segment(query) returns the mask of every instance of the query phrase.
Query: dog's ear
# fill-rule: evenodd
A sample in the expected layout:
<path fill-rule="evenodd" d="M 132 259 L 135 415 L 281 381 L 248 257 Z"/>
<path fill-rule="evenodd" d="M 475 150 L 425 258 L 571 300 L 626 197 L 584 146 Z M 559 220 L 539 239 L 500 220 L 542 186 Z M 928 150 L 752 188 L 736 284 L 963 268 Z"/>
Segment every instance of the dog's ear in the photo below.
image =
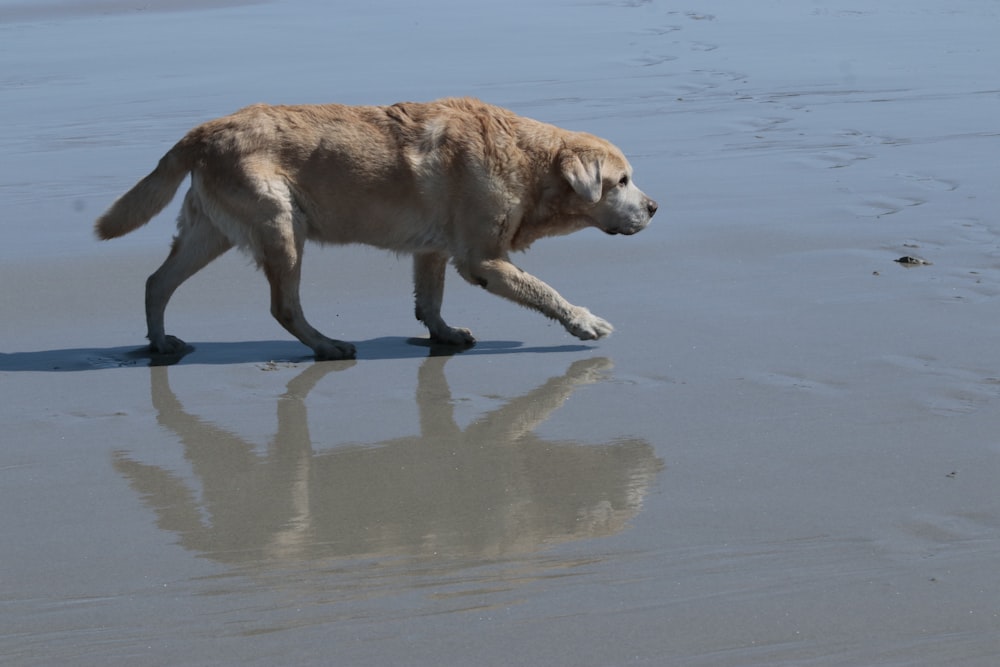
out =
<path fill-rule="evenodd" d="M 560 159 L 560 171 L 575 192 L 591 204 L 599 202 L 602 196 L 602 185 L 601 162 L 597 156 L 582 156 L 576 153 L 567 153 Z"/>

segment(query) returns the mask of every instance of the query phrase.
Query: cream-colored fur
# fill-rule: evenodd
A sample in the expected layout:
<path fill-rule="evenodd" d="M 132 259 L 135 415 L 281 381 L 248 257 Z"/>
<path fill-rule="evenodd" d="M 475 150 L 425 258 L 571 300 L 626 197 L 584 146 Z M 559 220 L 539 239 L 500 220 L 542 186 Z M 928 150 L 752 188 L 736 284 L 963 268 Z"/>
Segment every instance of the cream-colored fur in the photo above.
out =
<path fill-rule="evenodd" d="M 164 310 L 173 292 L 185 280 L 234 245 L 249 252 L 264 272 L 271 286 L 271 312 L 281 325 L 314 351 L 317 359 L 354 358 L 354 345 L 322 336 L 304 317 L 298 294 L 304 241 L 339 244 L 362 243 L 413 255 L 416 314 L 437 341 L 461 346 L 476 342 L 469 330 L 448 326 L 440 315 L 446 264 L 450 260 L 464 279 L 554 319 L 580 340 L 603 338 L 613 330 L 608 322 L 565 300 L 550 286 L 512 265 L 508 255 L 543 237 L 594 226 L 610 234 L 633 234 L 647 226 L 658 205 L 634 186 L 630 164 L 614 145 L 595 136 L 560 129 L 475 100 L 462 98 L 379 107 L 255 105 L 194 128 L 161 159 L 157 168 L 111 206 L 96 222 L 96 233 L 102 240 L 121 236 L 145 224 L 169 203 L 188 172 L 192 178 L 177 222 L 178 232 L 167 260 L 146 282 L 146 313 L 151 351 L 166 354 L 182 351 L 185 343 L 164 332 Z"/>

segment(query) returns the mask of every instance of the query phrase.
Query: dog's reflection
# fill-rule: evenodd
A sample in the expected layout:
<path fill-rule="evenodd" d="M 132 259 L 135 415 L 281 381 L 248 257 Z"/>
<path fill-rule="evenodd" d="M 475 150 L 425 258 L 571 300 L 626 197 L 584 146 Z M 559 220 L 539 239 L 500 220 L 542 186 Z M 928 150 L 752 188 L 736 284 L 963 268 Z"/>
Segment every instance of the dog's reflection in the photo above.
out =
<path fill-rule="evenodd" d="M 402 555 L 495 558 L 532 552 L 557 542 L 614 534 L 640 509 L 643 496 L 663 465 L 647 442 L 628 438 L 600 445 L 545 441 L 532 434 L 579 386 L 597 381 L 611 363 L 604 359 L 577 360 L 566 372 L 477 419 L 463 431 L 454 421 L 451 394 L 443 370 L 448 357 L 428 357 L 419 368 L 416 397 L 420 418 L 420 435 L 314 452 L 307 419 L 305 397 L 324 376 L 339 367 L 337 363 L 313 364 L 292 380 L 277 404 L 277 432 L 264 455 L 254 444 L 186 412 L 168 384 L 168 367 L 151 367 L 152 400 L 159 422 L 178 435 L 201 490 L 192 490 L 181 476 L 118 452 L 113 464 L 156 514 L 159 527 L 177 533 L 182 546 L 221 562 Z"/>

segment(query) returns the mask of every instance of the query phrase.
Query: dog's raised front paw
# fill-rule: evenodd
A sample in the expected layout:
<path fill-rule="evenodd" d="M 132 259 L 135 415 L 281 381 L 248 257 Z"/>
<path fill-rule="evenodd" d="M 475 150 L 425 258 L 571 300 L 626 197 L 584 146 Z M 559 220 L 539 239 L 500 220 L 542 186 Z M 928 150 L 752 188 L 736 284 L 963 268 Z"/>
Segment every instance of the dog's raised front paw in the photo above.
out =
<path fill-rule="evenodd" d="M 588 309 L 581 307 L 572 319 L 569 320 L 566 324 L 567 331 L 581 340 L 593 340 L 602 338 L 610 335 L 613 331 L 613 326 L 605 320 L 592 314 Z"/>

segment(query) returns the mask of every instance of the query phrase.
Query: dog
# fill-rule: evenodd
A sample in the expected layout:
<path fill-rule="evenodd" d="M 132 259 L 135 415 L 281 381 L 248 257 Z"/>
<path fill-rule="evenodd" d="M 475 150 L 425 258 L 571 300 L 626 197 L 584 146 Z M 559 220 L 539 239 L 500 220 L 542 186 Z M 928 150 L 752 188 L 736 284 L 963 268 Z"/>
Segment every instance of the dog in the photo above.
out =
<path fill-rule="evenodd" d="M 609 234 L 631 235 L 648 226 L 658 204 L 634 185 L 631 166 L 616 145 L 593 135 L 562 129 L 471 98 L 451 98 L 425 103 L 400 103 L 389 106 L 308 105 L 290 106 L 253 105 L 195 127 L 161 158 L 156 168 L 119 199 L 94 224 L 99 239 L 116 238 L 143 226 L 166 207 L 187 175 L 192 175 L 168 258 L 146 281 L 145 303 L 151 353 L 180 354 L 187 345 L 164 331 L 164 313 L 171 295 L 187 279 L 234 245 L 248 252 L 268 278 L 273 318 L 323 360 L 355 358 L 355 346 L 324 336 L 304 318 L 299 293 L 303 248 L 307 239 L 324 244 L 362 243 L 413 256 L 415 313 L 435 342 L 471 347 L 476 340 L 468 329 L 449 326 L 441 316 L 445 272 L 449 259 L 463 279 L 560 322 L 568 332 L 582 340 L 600 339 L 612 333 L 612 324 L 565 299 L 549 285 L 511 264 L 509 253 L 526 249 L 536 240 L 593 226 Z"/>

